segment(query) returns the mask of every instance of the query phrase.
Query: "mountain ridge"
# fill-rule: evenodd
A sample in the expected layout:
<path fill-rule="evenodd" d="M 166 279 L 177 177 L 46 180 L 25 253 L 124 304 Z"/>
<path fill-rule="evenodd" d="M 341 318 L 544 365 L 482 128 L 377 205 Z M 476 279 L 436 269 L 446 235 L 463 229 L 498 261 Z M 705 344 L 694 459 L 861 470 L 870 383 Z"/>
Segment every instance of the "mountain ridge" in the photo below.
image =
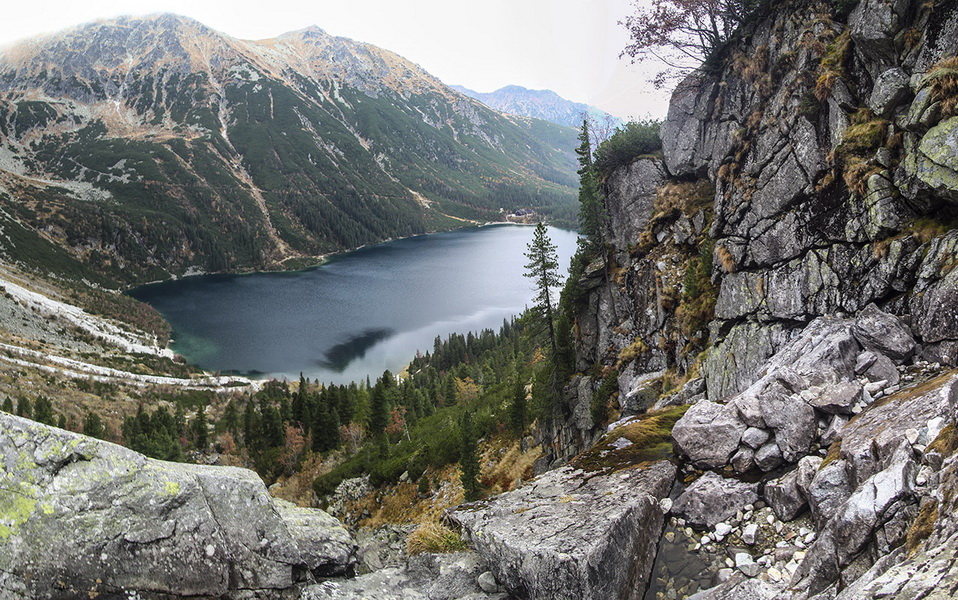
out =
<path fill-rule="evenodd" d="M 574 132 L 521 117 L 501 115 L 451 89 L 417 65 L 385 49 L 328 34 L 315 25 L 260 41 L 237 40 L 186 17 L 162 13 L 141 18 L 125 17 L 83 25 L 0 50 L 0 196 L 6 217 L 36 233 L 38 242 L 64 247 L 74 258 L 121 282 L 159 279 L 193 270 L 212 271 L 264 268 L 392 238 L 461 226 L 462 221 L 497 220 L 500 208 L 532 207 L 542 211 L 574 214 Z M 179 249 L 164 249 L 169 240 L 186 238 Z M 16 249 L 6 245 L 2 252 L 15 259 Z"/>
<path fill-rule="evenodd" d="M 506 113 L 541 119 L 560 125 L 581 128 L 583 117 L 587 115 L 597 122 L 603 124 L 608 121 L 610 129 L 622 124 L 623 120 L 593 106 L 568 100 L 551 90 L 546 89 L 538 90 L 529 89 L 518 85 L 508 85 L 491 92 L 478 92 L 460 85 L 452 85 L 450 87 L 495 109 Z"/>

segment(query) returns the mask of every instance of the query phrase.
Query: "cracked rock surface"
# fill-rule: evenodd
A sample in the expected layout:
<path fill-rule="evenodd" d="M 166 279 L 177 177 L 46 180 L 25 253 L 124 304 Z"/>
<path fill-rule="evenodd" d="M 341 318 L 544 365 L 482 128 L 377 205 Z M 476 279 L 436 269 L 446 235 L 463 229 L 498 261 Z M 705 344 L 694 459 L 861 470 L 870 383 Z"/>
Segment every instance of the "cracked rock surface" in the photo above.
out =
<path fill-rule="evenodd" d="M 319 577 L 350 572 L 355 562 L 356 543 L 339 522 L 320 510 L 302 509 L 271 498 L 257 474 L 241 468 L 199 466 L 154 460 L 119 446 L 0 412 L 0 597 L 16 600 L 31 598 L 63 599 L 136 595 L 141 598 L 196 597 L 239 598 L 267 592 L 272 598 L 298 594 L 299 585 Z"/>

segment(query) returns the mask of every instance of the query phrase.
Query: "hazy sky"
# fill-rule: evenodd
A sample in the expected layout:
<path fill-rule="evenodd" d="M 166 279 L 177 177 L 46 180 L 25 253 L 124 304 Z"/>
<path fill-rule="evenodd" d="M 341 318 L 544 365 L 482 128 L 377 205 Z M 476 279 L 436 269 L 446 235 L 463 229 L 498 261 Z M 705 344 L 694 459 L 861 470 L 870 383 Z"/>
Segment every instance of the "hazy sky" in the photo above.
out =
<path fill-rule="evenodd" d="M 0 25 L 0 45 L 98 19 L 126 14 L 140 15 L 158 12 L 172 12 L 192 17 L 219 31 L 243 39 L 262 39 L 315 24 L 330 33 L 381 46 L 412 60 L 448 84 L 459 84 L 484 93 L 512 83 L 534 89 L 551 89 L 570 100 L 589 103 L 623 118 L 663 117 L 669 93 L 654 89 L 647 81 L 654 67 L 635 65 L 617 57 L 629 40 L 625 29 L 618 24 L 631 10 L 632 0 L 311 0 L 229 0 L 29 0 L 7 4 Z"/>

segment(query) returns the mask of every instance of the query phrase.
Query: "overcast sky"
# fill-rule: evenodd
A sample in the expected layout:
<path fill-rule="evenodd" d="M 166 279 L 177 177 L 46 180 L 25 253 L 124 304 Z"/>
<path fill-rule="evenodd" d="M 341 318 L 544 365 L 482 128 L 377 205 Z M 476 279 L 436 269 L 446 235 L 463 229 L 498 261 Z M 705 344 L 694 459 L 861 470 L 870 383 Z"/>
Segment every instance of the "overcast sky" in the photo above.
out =
<path fill-rule="evenodd" d="M 157 12 L 172 12 L 192 17 L 219 31 L 243 39 L 264 39 L 315 24 L 330 33 L 381 46 L 417 63 L 448 84 L 458 84 L 486 93 L 511 83 L 534 89 L 551 89 L 567 99 L 591 104 L 622 118 L 664 117 L 668 94 L 647 84 L 652 67 L 632 64 L 617 57 L 628 41 L 626 30 L 617 23 L 630 12 L 632 0 L 366 0 L 229 0 L 29 0 L 6 4 L 0 24 L 0 45 L 94 20 L 122 15 L 142 15 Z"/>

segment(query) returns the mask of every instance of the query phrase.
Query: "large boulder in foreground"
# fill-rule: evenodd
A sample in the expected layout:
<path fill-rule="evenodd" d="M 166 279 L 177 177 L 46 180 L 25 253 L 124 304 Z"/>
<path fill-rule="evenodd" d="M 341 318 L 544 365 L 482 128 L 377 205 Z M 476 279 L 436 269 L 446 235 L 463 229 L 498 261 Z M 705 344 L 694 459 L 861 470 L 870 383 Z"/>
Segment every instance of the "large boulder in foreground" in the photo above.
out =
<path fill-rule="evenodd" d="M 271 499 L 257 474 L 241 468 L 188 465 L 154 460 L 120 446 L 0 413 L 0 596 L 5 599 L 103 597 L 246 597 L 261 590 L 274 598 L 297 594 L 297 584 L 315 577 L 345 573 L 353 568 L 356 546 L 340 523 L 322 511 L 296 508 Z"/>
<path fill-rule="evenodd" d="M 640 599 L 644 594 L 664 520 L 659 501 L 668 495 L 677 469 L 668 461 L 644 462 L 615 472 L 592 472 L 568 466 L 549 472 L 520 488 L 484 502 L 463 505 L 447 516 L 459 526 L 508 592 L 518 597 L 531 599 L 576 600 L 587 598 Z"/>

